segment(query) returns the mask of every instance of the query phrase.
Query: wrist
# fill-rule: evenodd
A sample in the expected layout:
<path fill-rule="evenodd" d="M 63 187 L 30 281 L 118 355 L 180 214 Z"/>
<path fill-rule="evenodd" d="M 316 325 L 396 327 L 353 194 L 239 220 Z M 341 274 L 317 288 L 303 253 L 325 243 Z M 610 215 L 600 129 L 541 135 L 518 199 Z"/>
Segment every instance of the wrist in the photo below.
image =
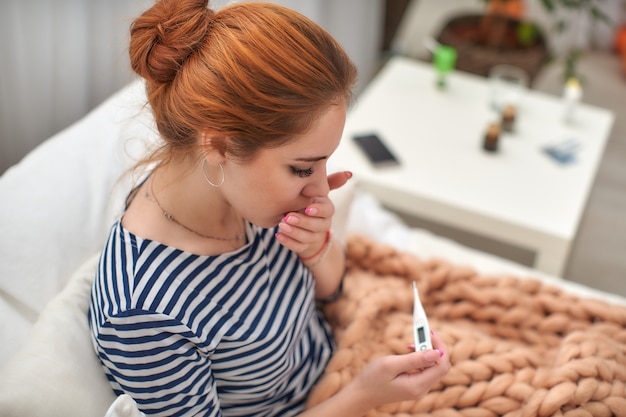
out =
<path fill-rule="evenodd" d="M 368 394 L 360 382 L 360 375 L 359 375 L 345 386 L 340 392 L 345 396 L 347 400 L 352 406 L 353 410 L 357 412 L 358 415 L 364 415 L 379 405 L 372 401 L 372 396 Z"/>
<path fill-rule="evenodd" d="M 374 408 L 366 393 L 353 380 L 334 394 L 325 400 L 317 403 L 311 408 L 300 415 L 301 417 L 324 416 L 361 417 L 365 416 L 370 411 Z"/>
<path fill-rule="evenodd" d="M 322 245 L 316 252 L 309 256 L 303 257 L 299 256 L 300 261 L 306 264 L 310 267 L 313 267 L 324 259 L 328 253 L 332 244 L 332 234 L 331 230 L 327 230 L 325 239 Z"/>

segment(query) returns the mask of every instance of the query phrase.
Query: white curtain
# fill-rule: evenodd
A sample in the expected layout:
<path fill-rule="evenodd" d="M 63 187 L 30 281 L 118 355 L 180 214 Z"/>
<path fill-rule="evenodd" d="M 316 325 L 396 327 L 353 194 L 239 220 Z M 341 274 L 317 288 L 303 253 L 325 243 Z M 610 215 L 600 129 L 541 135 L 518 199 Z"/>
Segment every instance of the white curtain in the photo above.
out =
<path fill-rule="evenodd" d="M 40 142 L 82 116 L 112 92 L 132 79 L 126 54 L 128 29 L 131 19 L 142 7 L 143 0 L 109 0 L 105 1 L 71 0 L 1 0 L 0 8 L 0 173 L 17 161 Z"/>
<path fill-rule="evenodd" d="M 133 79 L 127 58 L 128 30 L 133 18 L 152 4 L 153 0 L 0 0 L 0 174 L 44 140 L 81 117 L 111 94 Z M 359 89 L 373 74 L 378 63 L 383 20 L 382 0 L 283 0 L 278 2 L 301 12 L 321 24 L 344 45 L 360 70 Z M 211 3 L 215 8 L 227 4 L 230 0 L 216 0 Z"/>

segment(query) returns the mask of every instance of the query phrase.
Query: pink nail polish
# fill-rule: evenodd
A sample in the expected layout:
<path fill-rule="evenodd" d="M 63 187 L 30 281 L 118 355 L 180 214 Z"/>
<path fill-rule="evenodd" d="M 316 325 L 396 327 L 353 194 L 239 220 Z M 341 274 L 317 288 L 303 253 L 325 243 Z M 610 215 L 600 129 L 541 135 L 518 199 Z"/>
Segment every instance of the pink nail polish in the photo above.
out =
<path fill-rule="evenodd" d="M 288 223 L 288 222 L 290 218 L 289 214 L 288 216 L 287 214 L 283 219 L 284 222 L 287 223 Z"/>
<path fill-rule="evenodd" d="M 415 349 L 415 345 L 411 344 L 408 344 L 407 347 L 408 350 L 414 351 Z"/>
<path fill-rule="evenodd" d="M 435 350 L 438 352 L 440 357 L 443 357 L 444 353 L 442 350 L 438 349 Z"/>
<path fill-rule="evenodd" d="M 311 214 L 313 209 L 311 207 L 307 207 L 305 210 L 305 214 L 309 215 Z"/>

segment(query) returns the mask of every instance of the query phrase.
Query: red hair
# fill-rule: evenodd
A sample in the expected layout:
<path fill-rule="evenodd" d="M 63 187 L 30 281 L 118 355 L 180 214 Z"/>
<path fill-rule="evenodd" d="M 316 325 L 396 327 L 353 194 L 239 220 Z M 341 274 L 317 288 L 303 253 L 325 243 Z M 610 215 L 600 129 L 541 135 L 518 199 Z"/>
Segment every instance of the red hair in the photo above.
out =
<path fill-rule="evenodd" d="M 279 146 L 306 132 L 332 104 L 349 103 L 356 76 L 355 67 L 341 46 L 320 26 L 299 13 L 272 3 L 236 3 L 215 12 L 208 8 L 206 0 L 161 0 L 135 20 L 131 27 L 130 54 L 132 69 L 145 79 L 149 102 L 160 134 L 166 143 L 150 160 L 165 163 L 176 153 L 191 154 L 198 151 L 200 134 L 205 131 L 215 134 L 211 143 L 219 150 L 241 160 L 251 159 L 259 148 Z"/>

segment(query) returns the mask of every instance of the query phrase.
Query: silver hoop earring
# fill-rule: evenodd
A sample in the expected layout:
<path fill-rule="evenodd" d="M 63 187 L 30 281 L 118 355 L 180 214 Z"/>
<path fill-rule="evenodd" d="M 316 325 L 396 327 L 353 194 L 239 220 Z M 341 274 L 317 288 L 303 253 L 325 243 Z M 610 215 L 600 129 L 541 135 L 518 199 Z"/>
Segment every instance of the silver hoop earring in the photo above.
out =
<path fill-rule="evenodd" d="M 224 169 L 221 163 L 218 164 L 220 168 L 221 172 L 221 180 L 217 183 L 213 183 L 208 177 L 205 168 L 206 159 L 204 159 L 202 163 L 202 173 L 206 181 L 212 186 L 217 188 L 221 186 L 222 186 L 225 180 L 225 176 Z"/>

